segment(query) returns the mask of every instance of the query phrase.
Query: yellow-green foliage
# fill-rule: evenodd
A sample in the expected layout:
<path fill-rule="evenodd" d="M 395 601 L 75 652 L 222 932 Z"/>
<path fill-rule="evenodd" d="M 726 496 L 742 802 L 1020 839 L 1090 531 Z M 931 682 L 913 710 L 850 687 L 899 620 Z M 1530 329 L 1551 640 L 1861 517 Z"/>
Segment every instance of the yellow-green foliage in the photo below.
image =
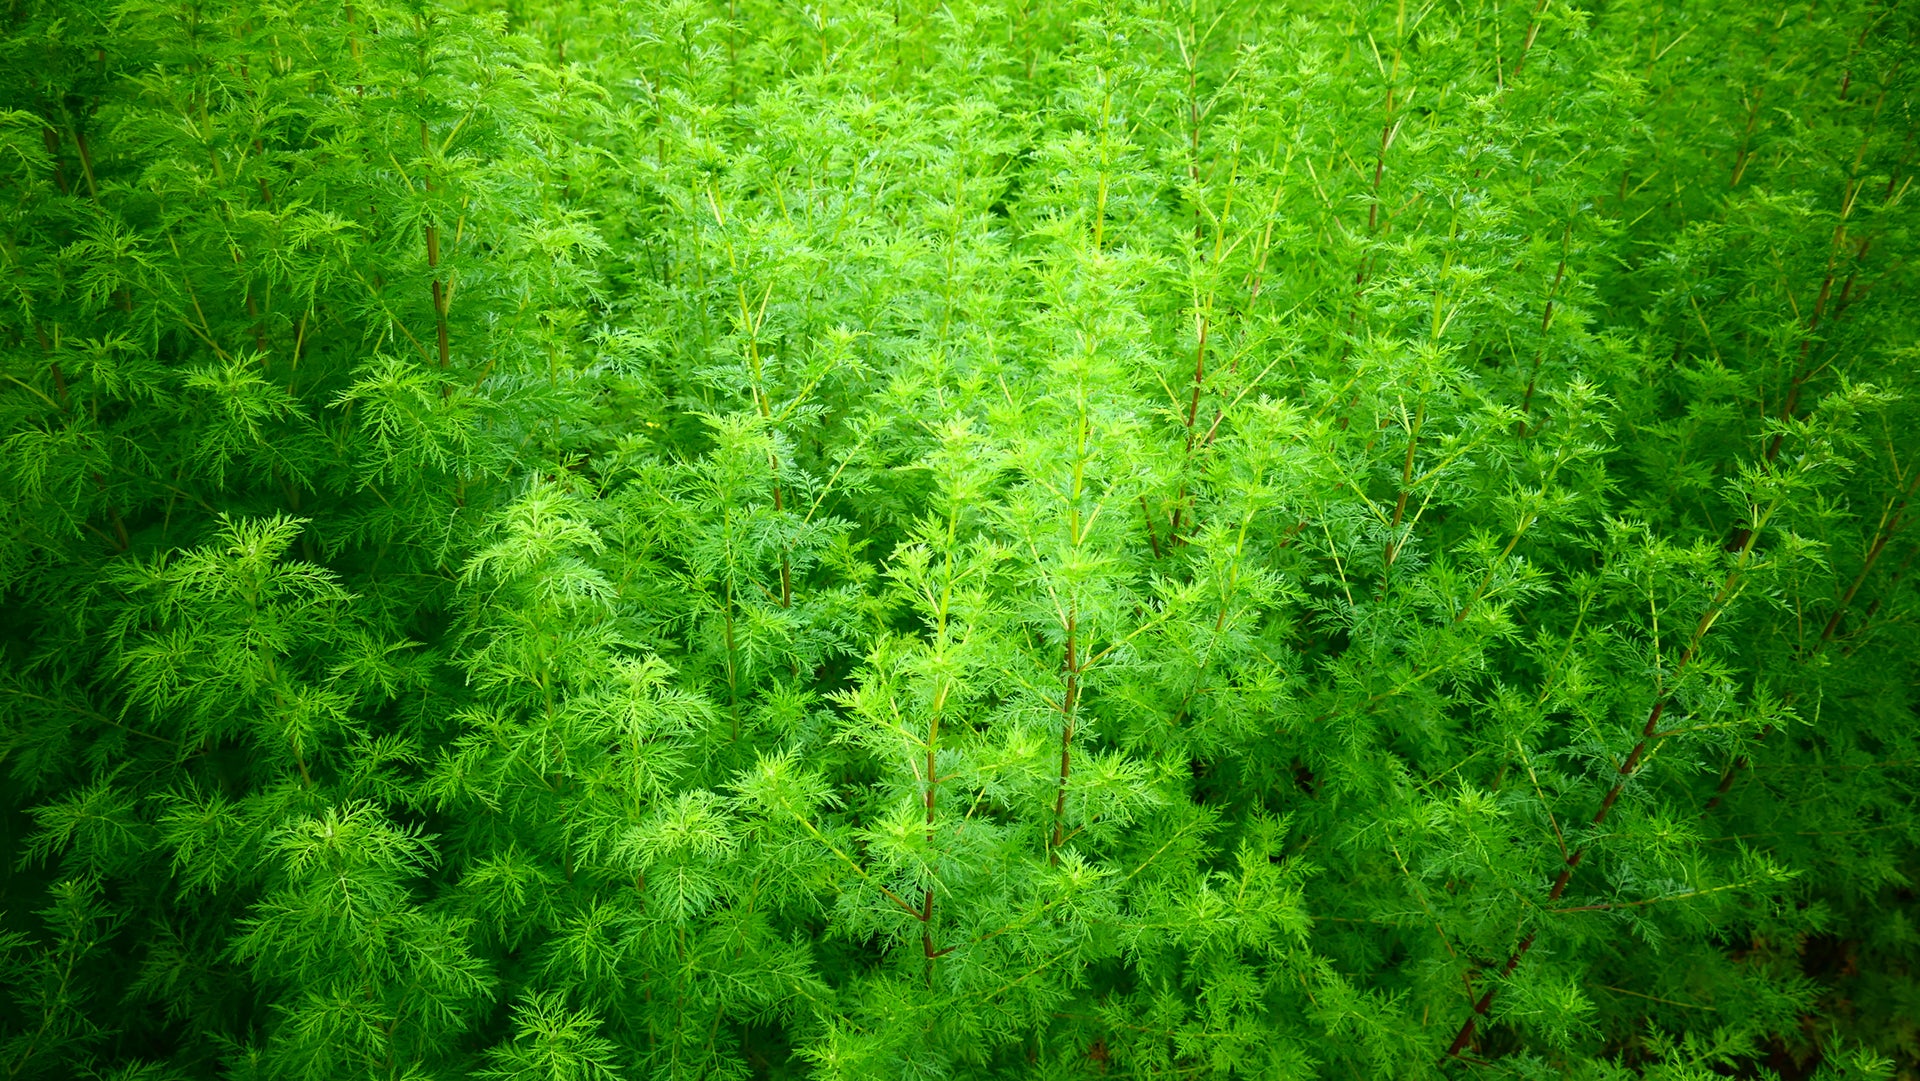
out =
<path fill-rule="evenodd" d="M 6 1079 L 1368 1078 L 1912 1078 L 1920 1068 L 1915 590 L 1920 440 L 1915 171 L 1920 12 L 1896 0 L 1262 0 L 506 1 L 14 0 L 0 19 L 0 748 L 7 791 L 0 1058 Z"/>

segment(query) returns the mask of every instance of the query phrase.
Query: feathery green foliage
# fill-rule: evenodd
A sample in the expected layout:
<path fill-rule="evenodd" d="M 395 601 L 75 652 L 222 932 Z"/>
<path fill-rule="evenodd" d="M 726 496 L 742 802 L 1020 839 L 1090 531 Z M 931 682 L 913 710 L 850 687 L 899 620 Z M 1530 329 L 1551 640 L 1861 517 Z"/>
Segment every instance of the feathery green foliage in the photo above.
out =
<path fill-rule="evenodd" d="M 1920 1077 L 1920 698 L 1916 175 L 1920 13 L 1893 0 L 1758 6 L 1687 0 L 1187 0 L 1177 3 L 675 0 L 521 3 L 16 0 L 0 42 L 0 748 L 8 797 L 0 1057 L 6 1078 L 1240 1078 Z"/>

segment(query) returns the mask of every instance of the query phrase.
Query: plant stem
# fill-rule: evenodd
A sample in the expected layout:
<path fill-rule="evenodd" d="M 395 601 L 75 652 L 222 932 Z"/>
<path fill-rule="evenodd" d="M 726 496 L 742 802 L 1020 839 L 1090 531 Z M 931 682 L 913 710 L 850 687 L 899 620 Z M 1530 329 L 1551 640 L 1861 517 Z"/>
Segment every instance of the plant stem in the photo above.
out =
<path fill-rule="evenodd" d="M 1659 736 L 1657 726 L 1676 690 L 1679 679 L 1696 657 L 1699 645 L 1737 591 L 1757 537 L 1772 508 L 1757 516 L 1752 530 L 1746 538 L 1734 567 L 1730 569 L 1720 588 L 1701 617 L 1671 676 L 1671 682 L 1659 692 L 1631 752 L 1615 771 L 1615 779 L 1589 823 L 1596 827 L 1604 824 L 1627 783 L 1641 768 L 1646 751 Z M 1497 984 L 1483 993 L 1447 1050 L 1445 1058 L 1457 1057 L 1472 1039 L 1479 1021 L 1493 1004 L 1499 989 Z M 1548 905 L 1559 900 L 1591 845 L 1582 844 L 1563 857 L 1563 866 L 1552 883 L 1547 900 Z M 1535 928 L 1524 936 L 1506 960 L 1500 978 L 1509 976 L 1534 944 L 1539 929 Z"/>
<path fill-rule="evenodd" d="M 1063 728 L 1056 796 L 1053 811 L 1053 827 L 1048 849 L 1050 865 L 1058 865 L 1058 849 L 1063 840 L 1065 802 L 1071 769 L 1071 743 L 1074 735 L 1081 666 L 1077 651 L 1077 609 L 1072 609 L 1067 616 L 1063 666 L 1066 676 L 1065 692 L 1060 709 L 1063 719 Z"/>

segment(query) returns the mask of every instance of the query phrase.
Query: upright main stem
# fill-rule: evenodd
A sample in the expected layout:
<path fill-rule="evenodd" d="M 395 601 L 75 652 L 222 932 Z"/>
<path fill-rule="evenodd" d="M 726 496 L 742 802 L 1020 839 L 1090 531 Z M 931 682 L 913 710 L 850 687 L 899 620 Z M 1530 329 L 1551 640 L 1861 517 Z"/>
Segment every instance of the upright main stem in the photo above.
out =
<path fill-rule="evenodd" d="M 1370 238 L 1377 233 L 1380 223 L 1379 213 L 1385 158 L 1397 131 L 1397 112 L 1396 83 L 1402 59 L 1402 48 L 1398 45 L 1394 48 L 1390 70 L 1386 74 L 1387 81 L 1380 141 L 1372 177 L 1369 203 L 1368 234 Z M 1396 26 L 1397 34 L 1401 42 L 1405 42 L 1405 0 L 1399 6 Z M 1356 286 L 1363 285 L 1367 277 L 1368 259 L 1363 255 L 1361 268 L 1356 273 Z"/>
<path fill-rule="evenodd" d="M 1077 647 L 1077 610 L 1070 610 L 1067 618 L 1063 665 L 1065 676 L 1065 690 L 1061 707 L 1064 725 L 1061 743 L 1056 799 L 1053 810 L 1053 829 L 1048 847 L 1050 864 L 1058 865 L 1058 851 L 1064 840 L 1064 809 L 1071 769 L 1071 748 L 1074 735 L 1082 660 Z"/>
<path fill-rule="evenodd" d="M 1818 656 L 1837 635 L 1853 602 L 1890 542 L 1899 534 L 1906 523 L 1906 512 L 1920 482 L 1920 464 L 1916 464 L 1909 482 L 1889 502 L 1864 555 L 1862 566 L 1850 584 L 1840 595 L 1818 639 L 1802 660 L 1803 664 Z M 1750 755 L 1743 753 L 1736 756 L 1724 770 L 1713 795 L 1704 806 L 1703 813 L 1715 810 L 1730 791 L 1738 775 L 1750 765 Z M 1761 741 L 1771 734 L 1772 726 L 1767 725 L 1754 735 L 1755 741 Z M 1798 696 L 1797 688 L 1783 697 L 1782 706 L 1790 705 Z M 1879 604 L 1877 599 L 1867 612 L 1869 620 Z"/>
<path fill-rule="evenodd" d="M 1418 403 L 1408 433 L 1408 439 L 1404 457 L 1402 475 L 1384 554 L 1383 565 L 1383 574 L 1391 569 L 1402 547 L 1399 535 L 1410 491 L 1417 446 L 1424 419 L 1424 399 Z M 1381 589 L 1385 588 L 1384 576 Z"/>
<path fill-rule="evenodd" d="M 1735 594 L 1760 530 L 1769 514 L 1757 514 L 1752 531 L 1747 535 L 1735 564 L 1701 617 L 1667 683 L 1657 689 L 1656 697 L 1634 747 L 1616 770 L 1615 779 L 1589 823 L 1596 828 L 1605 823 L 1627 783 L 1644 764 L 1645 754 L 1659 737 L 1658 724 L 1676 691 L 1679 679 L 1697 656 L 1699 645 Z M 1480 1019 L 1487 1013 L 1498 994 L 1498 985 L 1487 988 L 1447 1049 L 1446 1058 L 1456 1057 L 1471 1042 Z M 1590 843 L 1577 846 L 1563 857 L 1563 865 L 1551 885 L 1547 899 L 1548 905 L 1560 899 L 1590 847 Z M 1537 928 L 1528 932 L 1518 943 L 1502 967 L 1501 978 L 1511 974 L 1536 941 Z"/>
<path fill-rule="evenodd" d="M 1863 187 L 1860 172 L 1872 138 L 1872 128 L 1886 97 L 1884 91 L 1873 107 L 1873 112 L 1843 185 L 1841 206 L 1830 242 L 1824 275 L 1812 310 L 1804 322 L 1793 371 L 1781 413 L 1782 421 L 1791 421 L 1796 413 L 1804 384 L 1818 370 L 1808 364 L 1816 334 L 1828 310 L 1842 253 L 1846 247 L 1848 223 Z M 1851 56 L 1863 45 L 1871 22 L 1854 42 L 1837 96 L 1840 103 L 1845 106 L 1851 83 Z M 1785 431 L 1778 431 L 1770 442 L 1765 455 L 1765 462 L 1769 467 L 1775 461 L 1783 443 Z M 1841 291 L 1843 296 L 1851 292 L 1854 277 L 1851 273 Z M 1864 240 L 1855 251 L 1856 260 L 1865 256 L 1867 244 Z M 1833 317 L 1838 318 L 1841 310 L 1835 309 Z"/>
<path fill-rule="evenodd" d="M 1063 720 L 1059 769 L 1051 835 L 1047 846 L 1050 864 L 1057 865 L 1059 848 L 1066 838 L 1064 823 L 1065 802 L 1071 771 L 1071 749 L 1075 731 L 1081 680 L 1086 661 L 1079 643 L 1078 598 L 1069 596 L 1063 615 L 1065 637 L 1062 665 L 1066 684 L 1060 708 Z M 1084 542 L 1086 527 L 1091 523 L 1082 519 L 1080 501 L 1084 491 L 1086 462 L 1090 432 L 1090 422 L 1087 413 L 1086 388 L 1082 386 L 1075 434 L 1076 440 L 1069 517 L 1071 547 L 1076 555 Z"/>
<path fill-rule="evenodd" d="M 771 286 L 763 297 L 757 313 L 750 307 L 744 282 L 739 279 L 740 268 L 732 241 L 729 236 L 725 241 L 730 267 L 736 275 L 736 295 L 742 332 L 746 335 L 746 354 L 753 382 L 752 391 L 759 415 L 769 426 L 768 436 L 771 442 L 773 417 L 765 385 L 762 358 L 758 350 L 759 332 L 764 323 L 767 299 L 771 296 Z M 769 442 L 768 460 L 776 512 L 784 512 L 784 494 L 779 458 Z M 791 607 L 792 597 L 791 559 L 788 549 L 783 544 L 780 559 L 780 607 Z M 716 188 L 710 186 L 708 192 L 710 205 L 718 226 L 725 230 L 724 213 L 718 200 Z"/>
<path fill-rule="evenodd" d="M 1531 402 L 1535 392 L 1537 377 L 1547 349 L 1546 336 L 1550 330 L 1554 318 L 1557 295 L 1563 281 L 1570 248 L 1572 222 L 1570 219 L 1563 231 L 1562 249 L 1554 277 L 1549 289 L 1544 306 L 1540 330 L 1542 340 L 1535 357 L 1523 395 L 1522 414 L 1530 414 Z M 1527 419 L 1517 422 L 1516 435 L 1526 435 Z"/>
<path fill-rule="evenodd" d="M 450 350 L 448 324 L 449 294 L 445 282 L 438 272 L 440 261 L 440 239 L 438 225 L 429 217 L 425 229 L 426 250 L 431 278 L 431 292 L 435 322 L 438 363 L 443 372 L 450 367 Z M 418 126 L 423 154 L 431 154 L 428 125 L 423 118 Z M 423 179 L 425 189 L 429 194 L 434 190 L 430 169 Z M 450 395 L 450 387 L 443 382 L 441 390 L 443 400 Z"/>
<path fill-rule="evenodd" d="M 943 675 L 930 710 L 925 749 L 925 787 L 924 791 L 925 839 L 930 851 L 935 841 L 936 804 L 939 785 L 938 754 L 941 715 L 952 685 L 952 677 Z M 957 501 L 949 508 L 947 528 L 944 583 L 936 616 L 935 641 L 938 649 L 944 653 L 949 643 L 949 623 L 954 575 L 954 559 L 959 507 Z M 934 961 L 946 951 L 936 948 L 932 934 L 934 903 L 932 880 L 924 886 L 918 918 L 921 925 L 925 981 L 931 986 Z"/>
<path fill-rule="evenodd" d="M 939 781 L 937 758 L 941 710 L 947 693 L 947 686 L 944 682 L 931 711 L 925 749 L 926 780 L 924 794 L 925 824 L 925 838 L 930 850 L 935 840 L 936 803 Z M 917 914 L 920 923 L 924 962 L 924 978 L 931 985 L 934 962 L 944 952 L 936 948 L 932 934 L 932 921 L 934 910 L 934 893 L 931 880 L 923 888 L 920 910 Z"/>

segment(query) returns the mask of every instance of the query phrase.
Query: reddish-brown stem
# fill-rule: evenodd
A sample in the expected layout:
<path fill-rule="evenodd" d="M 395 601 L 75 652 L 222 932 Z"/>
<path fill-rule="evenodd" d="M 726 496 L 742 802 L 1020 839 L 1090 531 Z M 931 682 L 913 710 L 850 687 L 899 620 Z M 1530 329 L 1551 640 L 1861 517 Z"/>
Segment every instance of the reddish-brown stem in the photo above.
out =
<path fill-rule="evenodd" d="M 1791 421 L 1795 415 L 1803 385 L 1815 373 L 1808 363 L 1814 340 L 1832 293 L 1840 255 L 1845 246 L 1847 225 L 1862 185 L 1858 175 L 1872 137 L 1872 125 L 1868 124 L 1843 187 L 1840 211 L 1830 243 L 1826 269 L 1812 310 L 1805 322 L 1791 380 L 1781 414 L 1782 421 Z M 1770 442 L 1764 460 L 1769 467 L 1774 462 L 1783 443 L 1785 432 L 1779 431 Z M 1838 99 L 1845 102 L 1850 85 L 1851 73 L 1850 66 L 1843 76 Z M 1843 298 L 1850 295 L 1857 266 L 1850 273 L 1842 291 Z M 1856 51 L 1864 42 L 1871 24 L 1861 30 L 1851 50 Z M 1886 98 L 1884 92 L 1873 110 L 1876 117 Z M 1856 251 L 1856 259 L 1865 255 L 1866 247 L 1864 243 Z"/>
<path fill-rule="evenodd" d="M 1845 70 L 1838 93 L 1838 99 L 1844 102 L 1847 98 L 1850 89 L 1851 79 L 1851 63 L 1853 58 L 1864 44 L 1865 40 L 1873 25 L 1871 21 L 1862 26 L 1859 34 L 1850 47 Z"/>
<path fill-rule="evenodd" d="M 1511 74 L 1511 78 L 1517 78 L 1522 72 L 1527 56 L 1534 44 L 1539 30 L 1538 16 L 1544 9 L 1546 5 L 1546 0 L 1537 0 L 1520 52 Z"/>
<path fill-rule="evenodd" d="M 130 546 L 130 538 L 121 515 L 116 507 L 110 501 L 106 509 L 114 532 L 114 538 L 119 551 L 126 552 Z M 103 477 L 97 472 L 93 472 L 92 479 L 104 496 L 106 490 Z"/>
<path fill-rule="evenodd" d="M 924 797 L 926 840 L 931 849 L 935 834 L 934 827 L 938 786 L 937 755 L 940 703 L 936 702 L 930 718 L 925 755 L 926 779 Z M 930 882 L 923 890 L 922 904 L 918 917 L 921 924 L 921 935 L 925 965 L 925 977 L 930 983 L 934 961 L 939 955 L 931 934 L 931 921 L 933 913 L 933 891 Z"/>
<path fill-rule="evenodd" d="M 745 330 L 750 336 L 749 348 L 753 351 L 756 382 L 754 393 L 762 419 L 771 423 L 773 419 L 767 394 L 758 381 L 757 338 L 760 323 L 748 317 L 743 298 L 742 315 Z M 779 460 L 770 442 L 767 454 L 776 513 L 784 512 L 784 494 Z M 780 576 L 781 590 L 778 602 L 782 608 L 790 608 L 792 599 L 791 563 L 789 549 L 783 545 L 780 560 Z"/>
<path fill-rule="evenodd" d="M 1570 248 L 1572 222 L 1568 221 L 1563 233 L 1562 252 L 1544 305 L 1541 326 L 1542 343 L 1536 354 L 1523 395 L 1522 414 L 1530 414 L 1531 400 L 1535 392 L 1538 373 L 1543 362 L 1546 349 L 1545 337 L 1550 330 L 1554 316 L 1557 294 L 1563 280 Z M 1517 423 L 1516 435 L 1525 435 L 1528 423 L 1523 420 Z"/>
<path fill-rule="evenodd" d="M 1807 659 L 1817 656 L 1836 636 L 1854 599 L 1888 544 L 1895 538 L 1905 524 L 1905 513 L 1920 481 L 1920 468 L 1916 468 L 1906 487 L 1897 496 L 1871 542 L 1863 559 L 1863 566 L 1839 599 L 1819 638 L 1807 655 Z M 1740 754 L 1726 767 L 1713 795 L 1704 806 L 1703 814 L 1715 810 L 1733 786 L 1738 775 L 1751 765 L 1750 755 Z M 1754 735 L 1755 741 L 1761 741 L 1771 734 L 1772 726 L 1767 724 Z M 1865 618 L 1870 619 L 1880 605 L 1879 597 L 1867 609 Z M 1789 694 L 1784 701 L 1790 705 L 1796 695 Z"/>
<path fill-rule="evenodd" d="M 1403 472 L 1384 555 L 1383 573 L 1391 568 L 1400 549 L 1398 534 L 1403 519 L 1412 477 L 1412 472 L 1420 429 L 1424 418 L 1424 401 L 1418 407 L 1410 430 L 1403 465 Z M 1384 576 L 1380 588 L 1385 589 Z"/>
<path fill-rule="evenodd" d="M 933 962 L 939 954 L 934 945 L 930 931 L 933 908 L 933 892 L 930 886 L 923 888 L 922 907 L 917 915 L 922 926 L 921 935 L 925 965 L 925 976 L 930 981 Z"/>
<path fill-rule="evenodd" d="M 1887 595 L 1891 595 L 1911 568 L 1916 556 L 1920 556 L 1920 545 L 1909 545 L 1907 554 L 1900 565 L 1889 577 L 1885 590 L 1871 602 L 1861 616 L 1862 626 L 1869 625 L 1879 610 Z M 1850 656 L 1860 645 L 1860 641 L 1855 641 L 1843 650 L 1843 655 Z"/>
<path fill-rule="evenodd" d="M 70 415 L 72 411 L 67 383 L 58 361 L 49 356 L 49 371 L 54 383 L 58 404 L 63 413 Z M 118 509 L 109 501 L 107 505 L 107 511 L 113 531 L 113 541 L 119 551 L 127 551 L 130 546 L 130 537 Z M 44 329 L 36 326 L 35 331 L 43 350 L 50 354 L 54 352 L 54 343 L 48 339 Z M 107 493 L 104 477 L 97 471 L 90 471 L 91 479 L 104 497 Z"/>
<path fill-rule="evenodd" d="M 792 586 L 790 553 L 787 547 L 783 545 L 780 560 L 780 577 L 781 591 L 778 600 L 781 608 L 790 608 L 792 600 Z M 769 467 L 773 482 L 773 494 L 776 513 L 784 512 L 784 501 L 783 486 L 780 479 L 780 463 L 773 449 L 768 450 Z M 763 416 L 771 419 L 764 392 L 759 393 Z"/>
<path fill-rule="evenodd" d="M 1196 421 L 1198 404 L 1201 396 L 1205 373 L 1205 354 L 1210 321 L 1205 313 L 1201 313 L 1197 319 L 1197 346 L 1188 412 L 1186 417 L 1187 443 L 1189 451 L 1193 444 L 1193 429 Z"/>
<path fill-rule="evenodd" d="M 1188 412 L 1185 419 L 1186 435 L 1186 455 L 1191 456 L 1196 442 L 1194 428 L 1205 376 L 1205 356 L 1210 320 L 1205 312 L 1196 314 L 1197 343 L 1195 361 Z M 1169 543 L 1178 538 L 1187 487 L 1183 481 L 1170 522 L 1169 529 Z"/>
<path fill-rule="evenodd" d="M 1899 493 L 1897 500 L 1866 552 L 1861 569 L 1843 594 L 1821 634 L 1816 650 L 1826 645 L 1838 631 L 1847 610 L 1888 544 L 1904 526 L 1906 511 L 1920 481 L 1920 463 L 1916 463 L 1906 487 Z"/>
<path fill-rule="evenodd" d="M 1760 102 L 1764 87 L 1757 87 L 1753 92 L 1749 107 L 1747 120 L 1741 146 L 1731 175 L 1729 188 L 1737 187 L 1750 160 L 1751 137 L 1755 129 L 1760 111 Z"/>
<path fill-rule="evenodd" d="M 791 563 L 788 551 L 783 545 L 780 562 L 780 578 L 781 590 L 779 601 L 781 608 L 790 608 L 792 599 Z M 773 493 L 776 513 L 783 512 L 783 489 L 779 479 L 779 466 L 777 458 L 770 450 L 769 461 L 774 477 Z"/>
<path fill-rule="evenodd" d="M 727 654 L 726 668 L 731 714 L 731 739 L 737 743 L 740 733 L 740 710 L 737 671 L 737 651 L 734 626 L 734 609 L 732 583 L 730 578 L 724 588 L 725 602 L 723 616 L 723 639 Z"/>
<path fill-rule="evenodd" d="M 58 136 L 52 127 L 43 127 L 43 142 L 52 161 L 53 178 L 57 188 L 62 195 L 69 194 L 69 188 L 60 159 L 60 142 Z"/>
<path fill-rule="evenodd" d="M 444 370 L 450 365 L 450 353 L 447 317 L 448 306 L 444 282 L 437 275 L 431 282 L 431 291 L 436 323 L 436 335 L 439 366 Z M 439 236 L 437 226 L 428 225 L 425 230 L 430 271 L 437 271 L 439 264 Z"/>
<path fill-rule="evenodd" d="M 1843 211 L 1841 219 L 1836 225 L 1830 248 L 1826 270 L 1812 310 L 1805 322 L 1795 362 L 1794 371 L 1781 412 L 1781 419 L 1786 422 L 1794 417 L 1803 385 L 1812 373 L 1807 364 L 1814 338 L 1832 293 L 1839 253 L 1845 241 L 1846 213 L 1852 206 L 1857 182 L 1850 178 L 1847 182 L 1843 199 Z M 1785 432 L 1775 433 L 1763 459 L 1770 466 L 1776 458 L 1783 443 Z"/>
<path fill-rule="evenodd" d="M 1393 91 L 1391 86 L 1388 91 L 1387 110 L 1387 118 L 1383 123 L 1380 142 L 1380 146 L 1372 179 L 1368 224 L 1368 230 L 1370 234 L 1377 230 L 1380 199 L 1379 194 L 1384 171 L 1384 158 L 1390 146 L 1393 133 Z"/>
<path fill-rule="evenodd" d="M 63 412 L 70 412 L 70 403 L 66 379 L 57 359 L 53 359 L 54 345 L 48 338 L 43 327 L 36 325 L 35 332 L 43 351 L 49 354 L 49 370 L 55 386 L 58 403 Z"/>
<path fill-rule="evenodd" d="M 1186 60 L 1186 67 L 1190 146 L 1189 174 L 1196 193 L 1196 203 L 1194 209 L 1194 237 L 1197 243 L 1203 233 L 1203 224 L 1200 206 L 1197 200 L 1200 177 L 1199 165 L 1200 147 L 1200 114 L 1197 97 L 1197 69 L 1199 45 L 1196 25 L 1190 17 L 1188 27 L 1188 38 L 1191 43 Z"/>
<path fill-rule="evenodd" d="M 1659 690 L 1635 745 L 1616 771 L 1615 779 L 1589 822 L 1596 827 L 1604 825 L 1626 784 L 1644 764 L 1645 755 L 1656 739 L 1667 734 L 1658 732 L 1658 724 L 1673 696 L 1676 684 L 1697 654 L 1698 646 L 1731 596 L 1752 545 L 1751 535 L 1742 549 L 1740 562 L 1729 572 L 1723 584 L 1701 619 L 1671 674 L 1672 683 Z M 1498 993 L 1497 984 L 1483 994 L 1449 1046 L 1445 1058 L 1457 1057 L 1470 1042 L 1477 1028 L 1478 1021 L 1490 1008 Z M 1582 844 L 1563 857 L 1562 866 L 1551 885 L 1548 900 L 1549 904 L 1560 899 L 1590 846 Z M 1509 976 L 1533 945 L 1538 929 L 1526 933 L 1503 965 L 1502 978 Z"/>
<path fill-rule="evenodd" d="M 1447 1050 L 1446 1057 L 1457 1057 L 1471 1040 L 1477 1028 L 1477 1021 L 1490 1008 L 1498 987 L 1490 987 L 1475 1004 L 1472 1013 Z M 1521 940 L 1519 948 L 1507 959 L 1500 975 L 1503 979 L 1511 974 L 1526 951 L 1531 947 L 1534 936 L 1531 932 Z"/>
<path fill-rule="evenodd" d="M 758 350 L 759 336 L 764 323 L 767 303 L 771 296 L 772 282 L 763 296 L 757 316 L 751 309 L 743 282 L 736 281 L 736 296 L 739 309 L 739 325 L 745 337 L 746 356 L 752 376 L 752 394 L 762 420 L 768 423 L 770 433 L 774 419 L 763 377 L 762 362 Z M 780 462 L 770 441 L 767 454 L 776 512 L 784 511 L 784 497 Z M 780 559 L 781 593 L 778 602 L 782 608 L 790 608 L 792 596 L 790 551 L 783 545 Z M 710 187 L 708 193 L 709 203 L 717 226 L 724 229 L 726 222 L 716 187 Z M 726 247 L 730 266 L 738 270 L 733 243 L 728 239 Z"/>
<path fill-rule="evenodd" d="M 448 326 L 449 295 L 445 283 L 438 273 L 440 261 L 440 239 L 438 226 L 430 219 L 424 228 L 427 258 L 431 279 L 431 291 L 435 321 L 438 363 L 443 372 L 450 367 L 450 350 Z M 419 125 L 422 154 L 431 153 L 428 125 L 423 119 Z M 422 179 L 425 192 L 431 193 L 434 189 L 430 172 Z M 450 387 L 444 382 L 440 388 L 443 400 L 450 395 Z"/>
<path fill-rule="evenodd" d="M 1856 246 L 1852 258 L 1853 264 L 1834 304 L 1832 319 L 1837 321 L 1844 314 L 1854 299 L 1853 290 L 1858 280 L 1860 266 L 1872 245 L 1872 237 L 1862 237 Z"/>
<path fill-rule="evenodd" d="M 261 320 L 261 312 L 252 289 L 246 289 L 245 298 L 246 307 L 250 318 L 254 319 L 253 333 L 255 338 L 257 351 L 262 355 L 263 362 L 269 350 L 265 335 L 264 324 Z"/>
<path fill-rule="evenodd" d="M 1150 510 L 1143 495 L 1138 498 L 1143 512 L 1143 516 L 1153 555 L 1156 560 L 1160 559 L 1162 554 L 1160 545 L 1154 529 Z"/>
<path fill-rule="evenodd" d="M 1606 794 L 1591 821 L 1595 827 L 1604 824 L 1626 783 L 1639 768 L 1645 751 L 1654 737 L 1657 724 L 1669 699 L 1664 696 L 1655 703 L 1641 732 L 1640 739 L 1616 772 L 1616 781 Z M 1479 1020 L 1491 1008 L 1499 989 L 1496 985 L 1489 987 L 1479 999 L 1447 1050 L 1446 1057 L 1456 1057 L 1472 1040 Z M 1587 852 L 1587 845 L 1577 847 L 1563 858 L 1563 866 L 1552 883 L 1548 897 L 1549 904 L 1560 899 Z M 1501 974 L 1502 980 L 1511 974 L 1533 945 L 1538 931 L 1529 931 L 1519 942 L 1504 963 Z"/>
<path fill-rule="evenodd" d="M 1384 162 L 1397 128 L 1395 85 L 1401 58 L 1400 52 L 1395 50 L 1391 72 L 1388 76 L 1380 143 L 1371 182 L 1367 231 L 1370 238 L 1377 233 L 1379 224 L 1380 193 L 1384 174 Z M 1355 277 L 1355 287 L 1364 286 L 1367 278 L 1369 256 L 1363 255 Z"/>
<path fill-rule="evenodd" d="M 1889 170 L 1888 182 L 1883 193 L 1883 200 L 1890 200 L 1900 185 L 1900 173 L 1912 165 L 1914 155 L 1916 130 L 1909 128 L 1903 148 L 1903 152 L 1898 167 Z"/>
<path fill-rule="evenodd" d="M 1048 846 L 1050 864 L 1058 865 L 1058 850 L 1064 839 L 1064 808 L 1071 768 L 1071 745 L 1074 732 L 1081 663 L 1077 650 L 1077 612 L 1071 610 L 1067 617 L 1063 667 L 1067 678 L 1061 708 L 1064 723 L 1061 744 L 1061 752 L 1051 839 Z"/>
<path fill-rule="evenodd" d="M 84 133 L 74 126 L 69 129 L 73 134 L 89 197 L 98 202 L 98 194 L 89 146 Z"/>

